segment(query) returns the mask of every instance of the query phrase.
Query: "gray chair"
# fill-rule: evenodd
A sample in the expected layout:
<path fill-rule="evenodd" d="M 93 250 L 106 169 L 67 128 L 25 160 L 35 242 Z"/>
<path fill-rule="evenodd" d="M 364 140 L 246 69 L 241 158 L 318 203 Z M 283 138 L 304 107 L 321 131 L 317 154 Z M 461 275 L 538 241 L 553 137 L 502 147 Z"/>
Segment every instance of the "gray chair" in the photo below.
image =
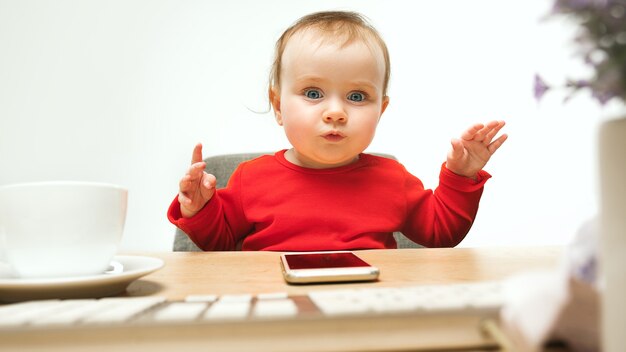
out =
<path fill-rule="evenodd" d="M 230 154 L 214 156 L 203 159 L 206 163 L 205 171 L 214 175 L 217 179 L 217 188 L 225 187 L 232 173 L 240 163 L 269 153 L 242 153 L 240 154 Z M 177 228 L 176 231 L 173 246 L 173 251 L 203 251 L 195 245 L 183 231 Z M 421 248 L 422 246 L 413 242 L 407 238 L 400 232 L 395 232 L 394 236 L 397 242 L 399 248 Z M 395 157 L 385 154 L 377 154 L 377 155 L 390 158 L 395 160 Z"/>

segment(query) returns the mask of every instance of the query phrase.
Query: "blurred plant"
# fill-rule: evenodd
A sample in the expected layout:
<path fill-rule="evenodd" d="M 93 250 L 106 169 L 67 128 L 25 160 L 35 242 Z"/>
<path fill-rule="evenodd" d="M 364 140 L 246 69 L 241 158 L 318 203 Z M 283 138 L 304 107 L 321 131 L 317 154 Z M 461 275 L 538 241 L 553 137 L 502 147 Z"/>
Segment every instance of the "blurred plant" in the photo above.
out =
<path fill-rule="evenodd" d="M 592 96 L 603 105 L 613 98 L 619 99 L 626 104 L 626 0 L 556 0 L 549 16 L 565 16 L 572 17 L 580 26 L 580 32 L 574 39 L 580 49 L 579 53 L 587 64 L 594 70 L 591 78 L 578 80 L 568 79 L 565 86 L 571 92 L 566 96 L 565 101 L 569 100 L 573 94 L 583 88 L 590 89 Z M 535 75 L 534 86 L 534 96 L 538 100 L 553 87 L 547 84 L 539 75 Z"/>

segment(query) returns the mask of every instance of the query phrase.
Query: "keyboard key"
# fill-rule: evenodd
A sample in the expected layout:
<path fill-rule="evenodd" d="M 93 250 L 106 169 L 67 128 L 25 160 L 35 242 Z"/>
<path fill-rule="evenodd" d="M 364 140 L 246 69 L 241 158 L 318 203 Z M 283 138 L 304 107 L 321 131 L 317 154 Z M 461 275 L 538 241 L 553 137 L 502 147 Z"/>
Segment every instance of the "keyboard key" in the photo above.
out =
<path fill-rule="evenodd" d="M 290 299 L 272 299 L 268 300 L 258 300 L 255 305 L 253 315 L 257 317 L 292 317 L 297 315 L 298 311 L 296 304 Z"/>
<path fill-rule="evenodd" d="M 102 324 L 121 323 L 129 321 L 140 314 L 166 301 L 165 297 L 138 297 L 136 298 L 125 297 L 121 298 L 106 298 L 100 300 L 106 303 L 111 303 L 111 308 L 88 317 L 85 321 L 85 323 L 92 324 Z"/>
<path fill-rule="evenodd" d="M 422 311 L 427 311 L 432 313 L 443 312 L 461 312 L 471 310 L 491 310 L 498 309 L 503 303 L 500 285 L 496 283 L 473 283 L 469 284 L 437 285 L 425 285 L 409 287 L 385 288 L 378 287 L 362 289 L 317 291 L 309 293 L 309 297 L 321 312 L 327 315 L 362 314 L 369 312 L 384 313 Z"/>
<path fill-rule="evenodd" d="M 252 295 L 250 294 L 225 294 L 227 295 L 222 295 L 219 300 L 220 302 L 227 303 L 247 302 L 249 303 L 252 299 Z"/>
<path fill-rule="evenodd" d="M 267 300 L 280 299 L 284 299 L 288 298 L 288 294 L 285 292 L 274 292 L 272 293 L 266 293 L 258 294 L 257 296 L 257 300 Z"/>
<path fill-rule="evenodd" d="M 217 320 L 221 319 L 228 320 L 239 320 L 247 318 L 251 305 L 250 301 L 234 301 L 224 300 L 220 299 L 215 303 L 210 306 L 208 310 L 204 315 L 204 319 L 211 320 Z"/>
<path fill-rule="evenodd" d="M 170 304 L 156 312 L 153 317 L 157 321 L 192 321 L 199 317 L 204 311 L 207 307 L 207 304 L 202 302 L 193 302 L 195 303 L 182 302 L 170 303 Z"/>
<path fill-rule="evenodd" d="M 217 301 L 218 297 L 217 295 L 211 294 L 206 294 L 204 295 L 190 295 L 185 298 L 186 303 L 187 302 L 202 302 L 211 303 Z"/>
<path fill-rule="evenodd" d="M 81 300 L 72 300 L 75 304 L 71 306 L 65 306 L 63 311 L 56 312 L 53 314 L 49 314 L 40 317 L 36 320 L 32 322 L 32 325 L 43 326 L 73 325 L 90 316 L 106 309 L 110 304 L 104 301 L 93 299 L 85 299 Z"/>
<path fill-rule="evenodd" d="M 13 304 L 6 306 L 0 306 L 0 327 L 15 327 L 26 324 L 38 318 L 47 316 L 63 309 L 63 305 L 60 300 L 47 300 L 43 301 L 31 301 Z"/>
<path fill-rule="evenodd" d="M 367 303 L 367 299 L 362 299 L 367 297 L 359 297 L 359 294 L 354 290 L 330 290 L 328 291 L 318 291 L 309 293 L 309 297 L 322 312 L 327 315 L 339 315 L 364 313 L 371 310 L 371 306 Z"/>

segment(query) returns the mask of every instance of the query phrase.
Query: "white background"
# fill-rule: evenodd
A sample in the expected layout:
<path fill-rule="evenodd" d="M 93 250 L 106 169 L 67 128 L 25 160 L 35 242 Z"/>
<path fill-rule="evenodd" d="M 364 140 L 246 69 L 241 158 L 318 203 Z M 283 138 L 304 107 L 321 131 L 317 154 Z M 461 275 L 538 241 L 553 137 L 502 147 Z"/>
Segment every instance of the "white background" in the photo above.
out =
<path fill-rule="evenodd" d="M 562 20 L 541 21 L 551 8 L 552 1 L 315 1 L 192 1 L 168 0 L 100 1 L 18 1 L 0 0 L 0 184 L 50 180 L 82 180 L 121 184 L 129 189 L 129 206 L 122 250 L 170 250 L 175 228 L 166 219 L 166 209 L 176 193 L 178 181 L 186 169 L 194 143 L 203 142 L 206 156 L 231 152 L 272 151 L 289 147 L 285 136 L 268 111 L 266 90 L 274 43 L 285 28 L 302 15 L 319 10 L 337 9 L 358 11 L 369 17 L 388 43 L 392 59 L 391 101 L 369 151 L 392 153 L 430 188 L 436 187 L 438 172 L 449 147 L 449 141 L 473 123 L 504 118 L 510 138 L 485 168 L 494 176 L 486 185 L 476 224 L 460 246 L 568 244 L 579 225 L 597 211 L 596 158 L 596 130 L 599 122 L 619 110 L 612 104 L 603 109 L 584 91 L 563 105 L 564 92 L 553 92 L 538 104 L 532 97 L 533 76 L 538 71 L 552 84 L 587 74 L 586 68 L 573 55 L 573 26 Z"/>

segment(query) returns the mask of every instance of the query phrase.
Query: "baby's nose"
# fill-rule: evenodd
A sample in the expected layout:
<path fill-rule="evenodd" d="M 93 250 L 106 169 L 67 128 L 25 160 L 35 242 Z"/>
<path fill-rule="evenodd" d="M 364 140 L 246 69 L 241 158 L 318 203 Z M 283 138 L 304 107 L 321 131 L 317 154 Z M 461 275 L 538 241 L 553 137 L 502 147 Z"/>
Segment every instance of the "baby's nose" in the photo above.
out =
<path fill-rule="evenodd" d="M 326 122 L 340 122 L 344 123 L 347 122 L 348 117 L 346 112 L 341 102 L 335 99 L 328 101 L 329 104 L 323 115 L 323 120 Z"/>
<path fill-rule="evenodd" d="M 346 122 L 347 120 L 347 115 L 344 113 L 329 113 L 324 115 L 324 121 L 327 122 Z"/>

